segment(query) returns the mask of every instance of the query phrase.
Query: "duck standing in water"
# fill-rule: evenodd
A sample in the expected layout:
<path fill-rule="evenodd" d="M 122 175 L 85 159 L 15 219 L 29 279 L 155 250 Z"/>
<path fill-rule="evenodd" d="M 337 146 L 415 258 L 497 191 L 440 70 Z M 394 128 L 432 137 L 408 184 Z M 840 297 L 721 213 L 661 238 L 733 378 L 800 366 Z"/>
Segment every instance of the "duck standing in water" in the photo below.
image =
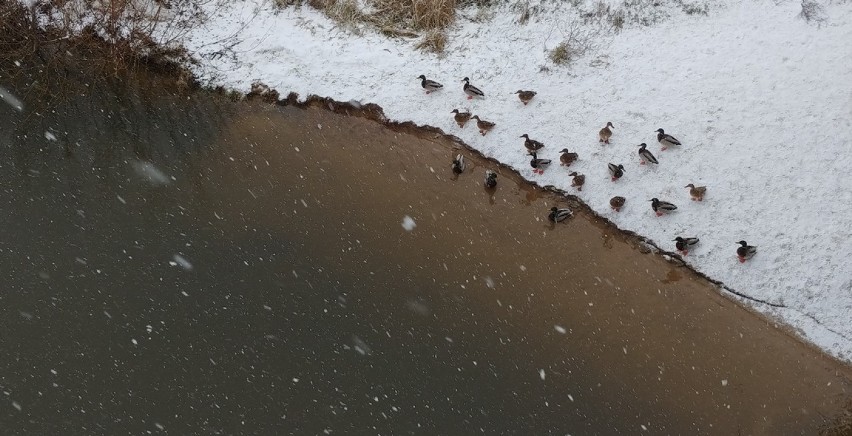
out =
<path fill-rule="evenodd" d="M 529 91 L 519 90 L 514 94 L 517 94 L 520 101 L 525 105 L 526 105 L 538 94 L 534 91 Z"/>
<path fill-rule="evenodd" d="M 488 189 L 492 189 L 496 188 L 497 182 L 497 173 L 491 170 L 486 170 L 485 175 L 484 187 Z"/>
<path fill-rule="evenodd" d="M 706 187 L 702 186 L 697 187 L 691 183 L 685 186 L 691 189 L 689 191 L 692 201 L 703 201 L 704 196 L 706 192 Z"/>
<path fill-rule="evenodd" d="M 450 112 L 455 114 L 454 119 L 460 128 L 463 128 L 467 122 L 471 119 L 472 115 L 470 112 L 460 112 L 457 108 Z"/>
<path fill-rule="evenodd" d="M 676 145 L 678 146 L 682 145 L 681 142 L 672 136 L 664 132 L 664 129 L 660 128 L 656 130 L 658 134 L 657 138 L 659 143 L 661 144 L 661 150 L 665 151 L 668 147 Z"/>
<path fill-rule="evenodd" d="M 524 134 L 519 137 L 521 138 L 525 138 L 524 146 L 526 147 L 529 152 L 534 152 L 539 150 L 544 147 L 544 144 L 538 141 L 529 138 L 528 134 Z"/>
<path fill-rule="evenodd" d="M 558 208 L 554 206 L 550 210 L 550 214 L 549 212 L 548 219 L 552 222 L 557 223 L 563 221 L 568 218 L 572 216 L 570 209 L 564 208 Z"/>
<path fill-rule="evenodd" d="M 640 159 L 640 165 L 644 165 L 648 162 L 655 164 L 658 164 L 658 161 L 654 155 L 650 151 L 646 149 L 647 146 L 644 142 L 639 145 L 640 148 L 638 152 Z"/>
<path fill-rule="evenodd" d="M 462 81 L 466 83 L 463 86 L 463 90 L 467 95 L 469 100 L 475 97 L 479 97 L 484 98 L 485 96 L 484 92 L 469 83 L 469 78 L 465 77 Z"/>
<path fill-rule="evenodd" d="M 568 175 L 573 177 L 571 186 L 576 187 L 578 191 L 581 191 L 583 186 L 585 182 L 585 175 L 579 173 L 575 171 L 576 172 L 572 172 Z"/>
<path fill-rule="evenodd" d="M 464 171 L 465 167 L 465 163 L 464 156 L 460 154 L 452 161 L 452 169 L 453 173 L 457 175 L 462 173 Z"/>
<path fill-rule="evenodd" d="M 752 246 L 748 245 L 746 241 L 742 240 L 737 243 L 741 245 L 737 249 L 737 255 L 740 263 L 744 263 L 748 259 L 752 258 L 757 252 L 756 246 Z"/>
<path fill-rule="evenodd" d="M 613 133 L 611 129 L 614 129 L 614 125 L 610 122 L 608 122 L 605 127 L 600 130 L 599 133 L 600 142 L 607 144 L 609 144 L 609 140 Z"/>
<path fill-rule="evenodd" d="M 678 236 L 673 240 L 676 241 L 676 246 L 677 250 L 681 252 L 683 255 L 687 255 L 689 248 L 695 245 L 699 242 L 699 238 L 693 237 L 688 237 L 686 238 Z"/>
<path fill-rule="evenodd" d="M 578 159 L 578 154 L 573 152 L 569 152 L 567 148 L 560 151 L 561 154 L 560 157 L 561 166 L 569 166 Z"/>
<path fill-rule="evenodd" d="M 471 117 L 477 121 L 477 126 L 482 136 L 486 136 L 484 135 L 494 128 L 496 124 L 493 122 L 491 122 L 480 119 L 478 115 L 475 115 Z"/>
<path fill-rule="evenodd" d="M 533 169 L 533 173 L 543 174 L 546 167 L 550 165 L 551 161 L 550 159 L 541 159 L 537 158 L 536 152 L 531 152 L 532 158 L 530 164 Z"/>
<path fill-rule="evenodd" d="M 608 169 L 611 176 L 611 180 L 614 182 L 619 179 L 624 175 L 624 168 L 622 164 L 616 165 L 612 163 L 608 163 Z"/>
<path fill-rule="evenodd" d="M 622 208 L 626 201 L 626 198 L 621 196 L 615 196 L 610 199 L 610 205 L 613 210 L 619 213 L 621 206 Z"/>
<path fill-rule="evenodd" d="M 426 94 L 430 94 L 431 92 L 439 90 L 443 88 L 443 85 L 437 82 L 432 80 L 428 80 L 425 75 L 421 75 L 417 78 L 420 79 L 422 88 L 425 90 Z"/>
<path fill-rule="evenodd" d="M 664 213 L 668 213 L 673 211 L 677 209 L 677 206 L 669 202 L 663 201 L 656 198 L 651 198 L 652 208 L 658 217 L 663 215 Z"/>

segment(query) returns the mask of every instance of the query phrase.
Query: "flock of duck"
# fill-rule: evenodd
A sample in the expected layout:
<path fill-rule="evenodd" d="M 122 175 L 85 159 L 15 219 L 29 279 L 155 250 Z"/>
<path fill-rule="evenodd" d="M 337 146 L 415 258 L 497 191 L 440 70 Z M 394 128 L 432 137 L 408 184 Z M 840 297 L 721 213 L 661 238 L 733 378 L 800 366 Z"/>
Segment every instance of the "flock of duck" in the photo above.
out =
<path fill-rule="evenodd" d="M 523 134 L 524 146 L 531 157 L 530 164 L 535 174 L 542 174 L 552 161 L 544 158 L 539 158 L 538 153 L 545 145 L 541 142 L 530 138 L 528 134 Z M 495 127 L 496 123 L 484 120 L 468 111 L 462 112 L 455 108 L 451 113 L 461 129 L 471 120 L 475 120 L 480 133 L 483 137 Z M 650 200 L 652 210 L 658 217 L 672 212 L 678 209 L 675 204 L 655 198 Z M 682 145 L 680 141 L 660 128 L 655 131 L 662 151 L 674 146 Z M 741 264 L 758 253 L 756 247 L 750 245 L 745 241 L 739 241 L 736 253 Z M 699 238 L 677 236 L 674 240 L 677 250 L 684 255 L 688 254 L 689 249 L 699 243 Z M 646 143 L 640 143 L 638 151 L 641 165 L 651 164 L 658 165 L 658 160 L 648 148 Z M 572 216 L 571 209 L 552 207 L 547 218 L 554 223 L 562 222 Z M 468 99 L 481 98 L 485 96 L 484 92 L 471 84 L 469 78 L 465 76 L 462 89 Z M 703 201 L 708 188 L 690 183 L 685 186 L 689 191 L 692 201 Z M 436 81 L 428 79 L 420 74 L 421 86 L 427 94 L 441 90 L 444 86 Z M 560 151 L 560 166 L 570 167 L 579 157 L 577 153 L 569 151 L 567 148 Z M 608 144 L 615 128 L 610 121 L 598 133 L 600 143 Z M 608 163 L 608 169 L 613 183 L 625 174 L 624 165 Z M 497 189 L 497 174 L 491 170 L 486 170 L 484 185 L 487 189 Z M 585 176 L 575 171 L 568 173 L 572 178 L 571 186 L 580 191 L 585 183 Z M 464 155 L 459 154 L 452 162 L 452 171 L 456 174 L 461 174 L 465 169 Z M 519 90 L 515 93 L 525 106 L 536 96 L 537 92 L 528 90 Z M 616 196 L 611 198 L 610 205 L 617 213 L 626 202 L 626 197 Z"/>

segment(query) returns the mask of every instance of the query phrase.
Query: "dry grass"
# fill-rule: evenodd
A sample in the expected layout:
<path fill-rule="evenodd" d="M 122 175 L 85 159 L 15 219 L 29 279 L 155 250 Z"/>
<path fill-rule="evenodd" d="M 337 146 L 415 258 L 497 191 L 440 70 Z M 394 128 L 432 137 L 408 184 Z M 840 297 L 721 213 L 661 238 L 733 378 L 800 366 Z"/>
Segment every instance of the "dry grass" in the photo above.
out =
<path fill-rule="evenodd" d="M 587 25 L 579 21 L 573 21 L 566 26 L 562 31 L 562 41 L 549 51 L 548 58 L 556 65 L 568 65 L 597 48 L 601 36 L 599 28 Z"/>
<path fill-rule="evenodd" d="M 371 20 L 383 26 L 394 24 L 399 27 L 407 28 L 420 31 L 426 31 L 446 28 L 454 22 L 456 16 L 457 0 L 368 0 L 368 4 L 375 10 L 370 16 Z"/>
<path fill-rule="evenodd" d="M 814 0 L 801 0 L 801 9 L 799 16 L 807 22 L 810 23 L 815 23 L 820 25 L 826 21 L 826 15 L 824 7 Z"/>
<path fill-rule="evenodd" d="M 443 30 L 435 29 L 426 32 L 421 40 L 417 43 L 416 48 L 420 50 L 439 54 L 444 52 L 447 42 L 447 38 L 446 34 Z"/>

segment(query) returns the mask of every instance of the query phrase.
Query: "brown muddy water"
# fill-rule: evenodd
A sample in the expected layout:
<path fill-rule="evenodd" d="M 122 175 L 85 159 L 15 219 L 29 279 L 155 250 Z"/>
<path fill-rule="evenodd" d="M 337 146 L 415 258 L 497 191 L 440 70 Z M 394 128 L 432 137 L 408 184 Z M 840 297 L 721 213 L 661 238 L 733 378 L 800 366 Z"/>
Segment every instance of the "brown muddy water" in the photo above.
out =
<path fill-rule="evenodd" d="M 233 102 L 208 94 L 171 95 L 145 82 L 86 89 L 54 108 L 31 105 L 22 113 L 2 107 L 0 217 L 3 227 L 0 249 L 3 279 L 0 355 L 0 431 L 4 434 L 406 434 L 736 435 L 843 434 L 852 412 L 852 372 L 719 294 L 718 289 L 686 270 L 637 249 L 637 243 L 584 213 L 556 227 L 545 221 L 547 208 L 558 203 L 553 195 L 520 183 L 514 175 L 466 152 L 469 169 L 455 178 L 449 168 L 456 145 L 435 135 L 397 132 L 371 121 L 320 110 Z M 481 187 L 486 167 L 499 171 L 498 189 L 490 194 Z M 402 225 L 406 216 L 416 224 L 409 232 Z"/>

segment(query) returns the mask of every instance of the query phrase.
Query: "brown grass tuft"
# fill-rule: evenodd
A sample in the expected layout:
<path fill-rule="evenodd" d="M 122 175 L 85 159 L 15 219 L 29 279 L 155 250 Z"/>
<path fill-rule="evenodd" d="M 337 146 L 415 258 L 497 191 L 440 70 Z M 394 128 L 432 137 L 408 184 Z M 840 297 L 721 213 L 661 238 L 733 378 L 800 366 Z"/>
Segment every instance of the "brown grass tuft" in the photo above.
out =
<path fill-rule="evenodd" d="M 434 29 L 426 32 L 422 39 L 417 43 L 416 48 L 423 51 L 435 53 L 443 53 L 446 47 L 447 41 L 446 33 L 442 30 Z"/>
<path fill-rule="evenodd" d="M 376 10 L 371 14 L 371 19 L 383 26 L 394 25 L 419 30 L 427 30 L 444 29 L 454 22 L 457 4 L 457 0 L 368 0 L 369 4 Z"/>

